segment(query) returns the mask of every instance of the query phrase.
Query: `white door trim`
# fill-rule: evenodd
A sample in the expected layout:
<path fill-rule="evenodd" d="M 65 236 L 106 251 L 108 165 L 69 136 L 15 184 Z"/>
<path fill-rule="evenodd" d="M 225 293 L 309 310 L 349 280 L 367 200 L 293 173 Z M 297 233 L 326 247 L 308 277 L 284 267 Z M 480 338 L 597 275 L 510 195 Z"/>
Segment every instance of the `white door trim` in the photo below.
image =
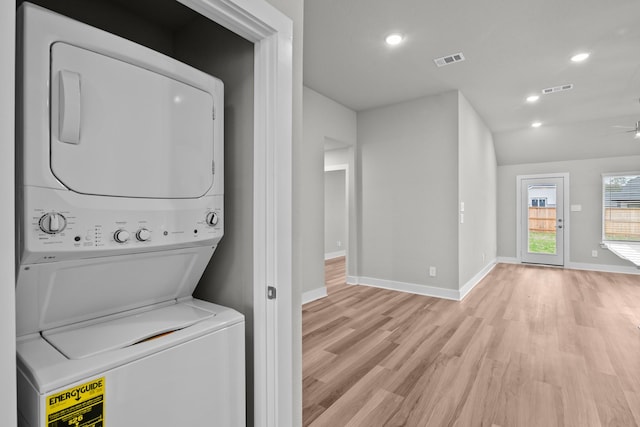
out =
<path fill-rule="evenodd" d="M 14 73 L 15 67 L 15 1 L 0 1 L 0 88 L 0 167 L 0 196 L 3 201 L 0 211 L 0 221 L 6 225 L 0 234 L 0 373 L 0 413 L 7 417 L 2 423 L 9 426 L 17 426 L 16 365 L 15 338 L 15 270 L 14 227 L 8 225 L 15 223 L 14 212 L 14 151 L 15 105 L 14 101 L 15 85 Z"/>
<path fill-rule="evenodd" d="M 566 266 L 570 261 L 570 213 L 569 209 L 570 203 L 570 180 L 569 173 L 549 173 L 545 174 L 523 175 L 516 176 L 516 251 L 518 264 L 522 262 L 522 244 L 523 222 L 521 204 L 522 190 L 521 192 L 522 180 L 529 179 L 563 178 L 564 196 L 563 194 L 564 214 L 564 265 Z"/>

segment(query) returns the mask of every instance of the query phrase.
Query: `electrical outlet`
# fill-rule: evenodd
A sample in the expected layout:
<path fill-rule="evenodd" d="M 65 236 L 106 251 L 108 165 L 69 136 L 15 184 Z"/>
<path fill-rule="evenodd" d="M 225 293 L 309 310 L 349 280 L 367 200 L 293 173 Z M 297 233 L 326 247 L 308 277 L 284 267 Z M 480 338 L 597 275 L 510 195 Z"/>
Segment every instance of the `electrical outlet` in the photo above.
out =
<path fill-rule="evenodd" d="M 591 252 L 592 257 L 598 257 L 598 251 L 594 249 L 593 251 L 592 249 L 592 254 Z"/>
<path fill-rule="evenodd" d="M 429 269 L 429 276 L 432 277 L 436 277 L 436 267 L 434 266 L 430 266 Z"/>
<path fill-rule="evenodd" d="M 337 247 L 341 247 L 342 246 L 342 242 L 341 241 L 337 241 Z"/>

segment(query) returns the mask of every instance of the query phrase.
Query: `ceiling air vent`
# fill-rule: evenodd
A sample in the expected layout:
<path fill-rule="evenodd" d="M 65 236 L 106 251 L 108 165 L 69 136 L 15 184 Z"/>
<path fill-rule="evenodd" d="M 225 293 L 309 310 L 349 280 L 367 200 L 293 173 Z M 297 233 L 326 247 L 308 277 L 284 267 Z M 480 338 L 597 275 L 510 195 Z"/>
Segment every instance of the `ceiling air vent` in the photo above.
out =
<path fill-rule="evenodd" d="M 461 53 L 458 53 L 439 58 L 434 59 L 434 61 L 438 67 L 440 67 L 451 64 L 457 62 L 464 61 L 465 59 L 464 55 Z"/>
<path fill-rule="evenodd" d="M 548 88 L 543 89 L 542 92 L 544 94 L 548 94 L 565 91 L 573 89 L 573 84 L 566 84 L 564 85 Z"/>

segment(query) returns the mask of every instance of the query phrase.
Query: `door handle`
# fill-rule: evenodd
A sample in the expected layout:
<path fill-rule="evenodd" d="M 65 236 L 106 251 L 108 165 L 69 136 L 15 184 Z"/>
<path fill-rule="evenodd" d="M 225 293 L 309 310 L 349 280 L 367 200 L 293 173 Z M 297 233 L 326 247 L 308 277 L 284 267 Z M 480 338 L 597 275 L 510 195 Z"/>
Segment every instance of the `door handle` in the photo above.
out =
<path fill-rule="evenodd" d="M 59 89 L 59 137 L 60 141 L 73 144 L 79 144 L 80 140 L 81 104 L 80 79 L 80 74 L 65 70 L 60 70 Z"/>

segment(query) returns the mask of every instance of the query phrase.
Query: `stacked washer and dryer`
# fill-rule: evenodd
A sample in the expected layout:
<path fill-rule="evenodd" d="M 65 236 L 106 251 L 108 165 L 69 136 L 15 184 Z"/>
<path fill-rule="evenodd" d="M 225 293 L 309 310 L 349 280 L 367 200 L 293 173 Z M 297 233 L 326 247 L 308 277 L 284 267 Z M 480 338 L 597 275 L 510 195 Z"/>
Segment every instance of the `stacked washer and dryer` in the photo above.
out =
<path fill-rule="evenodd" d="M 232 309 L 192 298 L 193 291 L 223 235 L 223 82 L 162 54 L 26 2 L 19 8 L 17 161 L 18 257 L 16 292 L 19 420 L 21 426 L 241 426 L 245 425 L 244 317 Z"/>

